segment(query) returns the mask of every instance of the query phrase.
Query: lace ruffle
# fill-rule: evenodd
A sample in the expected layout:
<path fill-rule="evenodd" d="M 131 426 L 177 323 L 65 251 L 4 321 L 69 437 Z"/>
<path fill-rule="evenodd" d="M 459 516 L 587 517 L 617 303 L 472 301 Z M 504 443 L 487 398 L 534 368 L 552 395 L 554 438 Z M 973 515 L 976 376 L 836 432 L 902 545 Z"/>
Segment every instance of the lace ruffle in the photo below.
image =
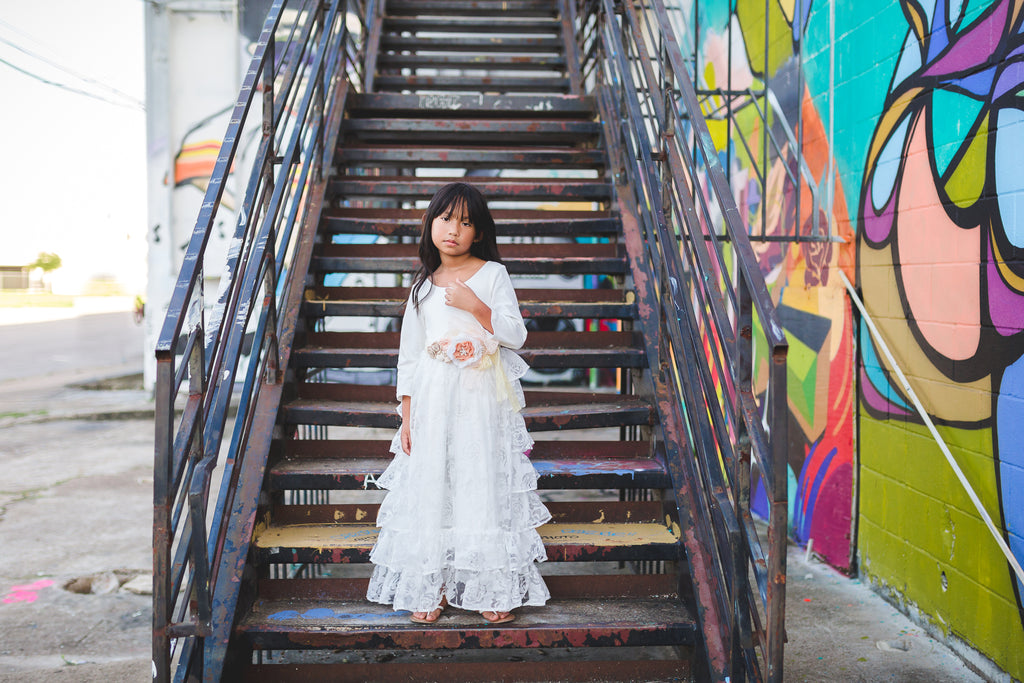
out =
<path fill-rule="evenodd" d="M 542 605 L 550 597 L 535 563 L 547 559 L 537 528 L 551 518 L 536 492 L 538 475 L 527 456 L 534 443 L 513 400 L 499 399 L 495 379 L 496 367 L 459 367 L 456 363 L 425 359 L 415 372 L 411 412 L 412 454 L 403 453 L 399 433 L 390 444 L 394 458 L 376 484 L 389 491 L 376 518 L 381 531 L 370 558 L 375 565 L 367 598 L 414 611 L 429 611 L 438 605 L 442 587 L 450 605 L 467 609 L 507 611 L 525 604 Z M 519 381 L 528 367 L 517 354 L 504 348 L 492 356 L 522 406 L 522 391 Z"/>
<path fill-rule="evenodd" d="M 449 568 L 426 574 L 413 573 L 407 570 L 395 570 L 385 566 L 376 566 L 370 582 L 367 596 L 370 601 L 393 605 L 396 610 L 431 611 L 439 606 L 442 592 L 451 606 L 472 611 L 510 611 L 523 605 L 542 606 L 551 596 L 536 566 L 531 565 L 520 571 L 508 572 L 507 570 L 473 571 Z"/>

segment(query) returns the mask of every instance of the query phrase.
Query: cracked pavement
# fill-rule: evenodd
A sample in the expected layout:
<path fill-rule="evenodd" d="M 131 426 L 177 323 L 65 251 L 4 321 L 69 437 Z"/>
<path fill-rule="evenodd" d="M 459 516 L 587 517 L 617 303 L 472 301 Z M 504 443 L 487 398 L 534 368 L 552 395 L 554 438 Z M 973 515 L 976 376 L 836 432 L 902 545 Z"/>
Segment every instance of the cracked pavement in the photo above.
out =
<path fill-rule="evenodd" d="M 126 311 L 18 325 L 0 325 L 5 348 L 10 349 L 0 368 L 0 669 L 0 683 L 29 680 L 101 682 L 149 679 L 150 666 L 151 597 L 118 589 L 102 594 L 68 592 L 62 587 L 76 577 L 114 574 L 119 579 L 150 574 L 151 545 L 153 425 L 147 399 L 141 390 L 96 391 L 77 388 L 77 384 L 106 377 L 139 373 L 142 359 L 142 332 Z"/>

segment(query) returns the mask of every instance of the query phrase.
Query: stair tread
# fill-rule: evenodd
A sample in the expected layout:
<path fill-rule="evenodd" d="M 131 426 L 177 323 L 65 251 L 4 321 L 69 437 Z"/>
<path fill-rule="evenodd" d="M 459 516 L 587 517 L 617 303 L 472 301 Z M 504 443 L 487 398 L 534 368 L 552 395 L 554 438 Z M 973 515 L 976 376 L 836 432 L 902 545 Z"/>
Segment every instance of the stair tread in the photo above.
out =
<path fill-rule="evenodd" d="M 628 266 L 624 251 L 618 244 L 540 243 L 536 244 L 504 244 L 500 247 L 504 264 L 511 274 L 541 273 L 580 274 L 624 273 Z M 409 273 L 419 267 L 418 246 L 414 244 L 333 244 L 320 247 L 320 253 L 313 257 L 312 268 L 313 272 L 384 272 Z"/>
<path fill-rule="evenodd" d="M 635 459 L 649 458 L 651 444 L 647 441 L 569 440 L 542 440 L 536 442 L 530 455 L 531 461 L 572 459 L 579 460 L 614 460 L 618 458 Z M 333 459 L 339 460 L 353 458 L 390 458 L 390 439 L 300 439 L 274 440 L 275 448 L 291 457 Z"/>
<path fill-rule="evenodd" d="M 649 409 L 649 404 L 642 400 L 625 398 L 595 404 L 586 402 L 583 398 L 578 404 L 531 404 L 528 397 L 527 401 L 528 405 L 521 410 L 524 417 L 562 415 L 573 412 L 583 414 L 612 413 L 627 409 Z M 366 411 L 383 411 L 386 415 L 394 413 L 395 400 L 386 400 L 380 401 L 313 398 L 297 398 L 285 403 L 285 408 L 319 408 L 325 410 L 337 409 L 342 406 L 362 409 Z"/>
<path fill-rule="evenodd" d="M 385 53 L 378 58 L 378 66 L 403 67 L 417 69 L 455 69 L 478 70 L 520 70 L 543 71 L 562 70 L 567 62 L 563 56 L 554 56 L 512 55 L 500 57 L 462 53 L 451 55 L 418 55 Z"/>
<path fill-rule="evenodd" d="M 542 431 L 653 424 L 654 417 L 651 405 L 637 401 L 623 401 L 596 405 L 586 404 L 562 406 L 527 406 L 520 411 L 531 431 Z M 359 426 L 389 428 L 398 428 L 400 420 L 392 402 L 352 402 L 317 399 L 296 399 L 283 405 L 285 421 L 291 424 L 321 424 L 341 426 Z"/>
<path fill-rule="evenodd" d="M 546 504 L 552 517 L 548 524 L 601 524 L 602 528 L 614 523 L 633 524 L 652 523 L 660 525 L 667 524 L 664 507 L 660 501 L 650 501 L 591 500 L 587 501 L 551 501 Z M 294 525 L 333 525 L 370 524 L 376 520 L 380 507 L 380 503 L 364 502 L 362 503 L 284 504 L 275 505 L 270 509 L 274 528 L 282 528 Z"/>
<path fill-rule="evenodd" d="M 382 89 L 386 88 L 402 90 L 414 89 L 433 90 L 447 90 L 463 92 L 472 92 L 481 90 L 496 91 L 542 92 L 550 90 L 561 92 L 568 90 L 570 85 L 569 79 L 559 76 L 516 76 L 424 75 L 380 75 L 375 80 L 375 87 Z M 500 64 L 490 68 L 501 69 Z"/>
<path fill-rule="evenodd" d="M 576 352 L 587 350 L 605 350 L 619 352 L 633 351 L 642 352 L 642 338 L 638 332 L 603 331 L 576 331 L 556 332 L 530 331 L 525 343 L 517 353 L 523 355 L 527 352 L 543 352 L 553 354 Z M 312 352 L 325 351 L 357 350 L 361 352 L 398 353 L 400 333 L 396 332 L 310 332 L 305 335 L 305 343 L 297 346 L 297 350 Z"/>
<path fill-rule="evenodd" d="M 615 244 L 587 244 L 562 242 L 558 243 L 514 244 L 501 244 L 500 248 L 503 261 L 527 259 L 560 260 L 569 259 L 625 258 L 623 247 Z M 418 244 L 330 244 L 321 246 L 317 257 L 337 257 L 396 260 L 414 258 L 418 259 Z"/>
<path fill-rule="evenodd" d="M 384 34 L 381 38 L 381 51 L 390 50 L 444 52 L 478 52 L 490 54 L 499 53 L 558 53 L 564 50 L 564 44 L 560 37 L 536 36 L 507 36 L 485 37 L 455 36 L 424 37 L 420 36 L 398 36 Z"/>
<path fill-rule="evenodd" d="M 526 342 L 517 352 L 531 367 L 640 367 L 646 354 L 638 332 L 593 331 L 551 332 L 532 331 L 528 335 Z M 396 363 L 399 351 L 399 332 L 313 332 L 306 334 L 305 341 L 294 348 L 291 358 L 293 364 L 306 366 L 391 367 Z"/>
<path fill-rule="evenodd" d="M 638 627 L 659 628 L 669 624 L 692 626 L 694 622 L 681 601 L 661 598 L 648 600 L 635 598 L 603 599 L 552 599 L 543 607 L 523 607 L 516 610 L 516 621 L 492 626 L 483 621 L 477 613 L 453 608 L 448 609 L 434 626 L 409 622 L 407 611 L 365 601 L 289 599 L 257 600 L 240 625 L 243 632 L 256 628 L 270 630 L 281 628 L 313 630 L 343 626 L 347 629 L 428 631 L 434 628 L 449 628 L 511 631 L 533 627 L 542 628 L 577 628 L 592 625 L 630 624 Z"/>
<path fill-rule="evenodd" d="M 374 116 L 373 118 L 348 118 L 343 125 L 344 132 L 355 132 L 376 131 L 392 133 L 411 132 L 452 132 L 460 134 L 489 132 L 494 134 L 505 135 L 512 133 L 527 133 L 537 136 L 544 133 L 555 134 L 584 134 L 595 135 L 600 132 L 600 124 L 594 121 L 575 119 L 534 117 L 527 120 L 515 118 L 489 118 L 436 120 L 431 118 Z"/>
<path fill-rule="evenodd" d="M 558 5 L 550 0 L 391 0 L 388 4 L 388 13 L 393 16 L 423 15 L 432 16 L 438 13 L 442 16 L 450 17 L 450 21 L 457 21 L 465 16 L 517 16 L 529 15 L 543 18 L 556 14 Z"/>
<path fill-rule="evenodd" d="M 600 218 L 617 218 L 606 209 L 579 210 L 512 208 L 514 209 L 495 208 L 490 211 L 498 226 L 505 222 L 543 220 L 566 220 Z M 423 215 L 423 209 L 413 209 L 374 207 L 333 207 L 325 208 L 324 215 L 346 218 L 354 218 L 404 221 L 409 220 L 419 221 Z"/>
<path fill-rule="evenodd" d="M 609 303 L 620 304 L 625 303 L 621 290 L 605 289 L 516 288 L 516 295 L 519 303 Z M 354 287 L 319 287 L 308 289 L 307 300 L 311 297 L 317 302 L 356 301 L 397 302 L 404 303 L 407 299 L 409 291 L 408 287 Z"/>
<path fill-rule="evenodd" d="M 539 476 L 538 489 L 599 488 L 666 488 L 672 485 L 662 458 L 650 455 L 650 443 L 646 441 L 604 441 L 543 440 L 535 442 L 529 457 Z M 293 489 L 365 489 L 391 463 L 390 439 L 370 440 L 322 439 L 274 441 L 275 453 L 281 454 L 269 467 L 270 487 L 280 490 Z"/>
<path fill-rule="evenodd" d="M 395 390 L 394 386 L 380 386 L 317 382 L 306 382 L 298 385 L 298 398 L 334 401 L 339 402 L 385 403 L 390 406 L 394 402 Z M 611 392 L 577 391 L 536 391 L 526 390 L 525 397 L 528 405 L 540 407 L 561 407 L 582 405 L 601 406 L 624 405 L 648 405 L 647 400 L 635 395 L 628 395 Z"/>
<path fill-rule="evenodd" d="M 363 116 L 371 112 L 375 117 L 396 118 L 434 118 L 441 116 L 456 118 L 485 115 L 522 116 L 532 118 L 539 116 L 571 116 L 591 118 L 595 109 L 594 97 L 569 94 L 465 94 L 452 93 L 434 94 L 374 93 L 351 93 L 345 104 L 350 116 L 357 113 Z"/>
<path fill-rule="evenodd" d="M 343 159 L 350 157 L 369 157 L 375 154 L 385 156 L 404 154 L 417 159 L 433 160 L 438 159 L 467 160 L 476 155 L 487 154 L 497 159 L 507 157 L 532 154 L 539 157 L 543 156 L 564 159 L 568 162 L 579 158 L 581 163 L 604 163 L 604 154 L 598 150 L 586 149 L 569 149 L 562 147 L 526 146 L 510 146 L 506 147 L 477 145 L 445 146 L 389 143 L 391 144 L 353 144 L 340 146 L 339 151 Z"/>
<path fill-rule="evenodd" d="M 618 219 L 606 215 L 598 210 L 589 215 L 585 212 L 556 212 L 573 214 L 560 217 L 554 211 L 541 218 L 526 216 L 520 219 L 510 218 L 496 220 L 496 232 L 497 236 L 536 237 L 572 237 L 617 235 L 620 225 Z M 411 215 L 379 216 L 350 214 L 335 210 L 321 214 L 321 231 L 331 234 L 370 234 L 378 236 L 403 236 L 418 237 L 421 232 L 422 212 L 415 216 Z"/>
<path fill-rule="evenodd" d="M 553 599 L 607 598 L 675 598 L 678 590 L 678 578 L 674 573 L 662 574 L 607 573 L 587 574 L 574 572 L 570 574 L 548 574 L 543 577 Z M 362 600 L 366 594 L 370 577 L 337 577 L 259 579 L 258 594 L 263 600 L 302 600 L 335 601 Z"/>
<path fill-rule="evenodd" d="M 335 164 L 340 168 L 383 168 L 396 166 L 403 167 L 483 169 L 502 171 L 508 169 L 589 170 L 603 168 L 605 164 L 603 153 L 596 150 L 582 150 L 567 148 L 546 149 L 486 147 L 445 148 L 407 145 L 382 145 L 376 146 L 351 144 L 342 146 L 336 151 Z"/>
<path fill-rule="evenodd" d="M 425 31 L 445 33 L 479 33 L 496 32 L 505 34 L 526 33 L 556 33 L 561 30 L 561 23 L 557 19 L 540 17 L 521 19 L 503 17 L 501 22 L 495 22 L 493 18 L 471 19 L 464 18 L 459 22 L 452 22 L 450 18 L 431 18 L 427 17 L 384 15 L 384 31 Z"/>
<path fill-rule="evenodd" d="M 638 316 L 635 304 L 618 301 L 526 301 L 520 300 L 520 311 L 525 319 L 576 318 L 595 319 L 634 319 Z M 400 317 L 404 311 L 405 299 L 357 299 L 335 300 L 319 299 L 315 298 L 305 300 L 302 311 L 308 318 L 365 316 L 380 317 Z"/>
<path fill-rule="evenodd" d="M 571 552 L 571 546 L 604 547 L 676 546 L 678 538 L 670 528 L 661 523 L 646 522 L 640 523 L 596 523 L 567 522 L 544 524 L 537 530 L 549 551 L 561 554 Z M 370 549 L 376 541 L 379 529 L 374 524 L 303 524 L 271 525 L 258 532 L 254 539 L 254 546 L 259 549 L 281 548 L 291 550 L 303 548 L 328 549 Z"/>
<path fill-rule="evenodd" d="M 618 474 L 630 478 L 648 473 L 667 474 L 664 464 L 654 458 L 622 458 L 598 460 L 591 458 L 576 458 L 542 459 L 531 456 L 531 462 L 541 478 L 562 473 L 580 477 L 595 474 Z M 337 458 L 289 458 L 285 457 L 270 468 L 270 477 L 284 477 L 302 474 L 336 478 L 341 477 L 363 478 L 367 475 L 378 477 L 391 462 L 391 457 Z"/>
<path fill-rule="evenodd" d="M 540 177 L 508 177 L 506 178 L 470 178 L 471 182 L 476 186 L 500 185 L 505 186 L 568 185 L 611 187 L 611 181 L 601 178 L 562 178 Z M 389 185 L 397 183 L 438 188 L 453 182 L 466 182 L 466 178 L 462 176 L 444 177 L 439 176 L 431 177 L 419 177 L 379 175 L 369 178 L 365 176 L 339 174 L 334 176 L 333 180 L 344 182 L 363 182 L 370 181 Z"/>
<path fill-rule="evenodd" d="M 602 179 L 573 179 L 559 178 L 537 179 L 473 179 L 473 184 L 491 201 L 500 200 L 601 201 L 611 197 L 613 191 L 611 183 Z M 328 182 L 328 193 L 332 195 L 385 197 L 391 199 L 406 197 L 416 199 L 428 199 L 445 184 L 459 179 L 451 178 L 411 179 L 407 177 L 367 176 L 336 176 Z"/>
<path fill-rule="evenodd" d="M 613 347 L 640 343 L 642 339 L 639 332 L 629 331 L 530 331 L 523 349 L 541 348 L 548 346 L 572 348 L 603 347 Z M 353 346 L 357 347 L 370 343 L 377 348 L 384 348 L 390 346 L 397 348 L 400 336 L 398 332 L 325 332 L 306 332 L 306 346 L 343 347 Z"/>
<path fill-rule="evenodd" d="M 691 644 L 694 638 L 696 623 L 683 602 L 677 599 L 606 599 L 551 599 L 544 607 L 523 607 L 515 610 L 516 621 L 497 625 L 488 624 L 477 613 L 449 608 L 435 624 L 419 624 L 409 621 L 409 612 L 361 600 L 346 601 L 294 600 L 257 600 L 237 626 L 237 631 L 265 647 L 275 643 L 279 647 L 348 647 L 352 648 L 421 647 L 453 649 L 463 647 L 544 647 L 573 645 L 620 646 L 652 644 Z M 272 638 L 275 633 L 284 637 Z"/>

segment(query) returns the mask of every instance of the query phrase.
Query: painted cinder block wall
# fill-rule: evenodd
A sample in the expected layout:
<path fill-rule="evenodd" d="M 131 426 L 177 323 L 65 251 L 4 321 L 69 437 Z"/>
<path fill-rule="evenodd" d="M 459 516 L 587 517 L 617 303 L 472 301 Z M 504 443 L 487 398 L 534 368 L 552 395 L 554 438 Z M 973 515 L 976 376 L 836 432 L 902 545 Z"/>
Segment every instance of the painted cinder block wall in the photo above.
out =
<path fill-rule="evenodd" d="M 698 88 L 758 88 L 767 78 L 793 131 L 801 114 L 803 158 L 822 187 L 828 184 L 830 152 L 834 159 L 832 215 L 816 217 L 844 241 L 831 244 L 763 244 L 755 246 L 791 343 L 789 390 L 792 535 L 839 569 L 860 574 L 897 605 L 979 661 L 1024 680 L 1023 591 L 939 449 L 847 299 L 838 274 L 841 270 L 860 290 L 868 310 L 951 451 L 1017 558 L 1024 561 L 1024 41 L 1022 0 L 733 0 L 699 2 Z M 753 232 L 780 233 L 800 209 L 802 234 L 814 228 L 809 190 L 796 191 L 783 180 L 794 161 L 791 148 L 769 156 L 767 186 L 762 190 L 752 169 L 763 161 L 749 156 L 740 134 L 757 156 L 763 134 L 760 121 L 747 110 L 736 117 L 734 129 L 712 123 L 742 214 Z M 775 115 L 770 125 L 779 132 L 783 121 Z"/>

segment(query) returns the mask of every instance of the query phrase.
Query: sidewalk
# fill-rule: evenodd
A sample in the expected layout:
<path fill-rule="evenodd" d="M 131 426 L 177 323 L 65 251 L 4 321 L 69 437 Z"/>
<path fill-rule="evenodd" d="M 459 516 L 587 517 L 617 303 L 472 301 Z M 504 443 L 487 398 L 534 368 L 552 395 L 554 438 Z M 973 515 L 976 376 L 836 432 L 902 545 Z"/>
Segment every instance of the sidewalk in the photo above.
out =
<path fill-rule="evenodd" d="M 67 681 L 143 680 L 149 669 L 150 598 L 115 589 L 109 594 L 75 595 L 61 588 L 70 579 L 119 571 L 119 576 L 142 575 L 150 570 L 151 471 L 153 402 L 143 389 L 88 389 L 84 386 L 118 386 L 110 380 L 140 373 L 140 363 L 134 362 L 0 382 L 0 471 L 4 471 L 0 503 L 0 595 L 6 596 L 0 604 L 0 682 L 58 678 Z M 846 578 L 791 544 L 788 563 L 786 681 L 981 681 L 954 654 L 856 579 Z M 15 586 L 38 585 L 32 601 L 8 601 Z"/>

